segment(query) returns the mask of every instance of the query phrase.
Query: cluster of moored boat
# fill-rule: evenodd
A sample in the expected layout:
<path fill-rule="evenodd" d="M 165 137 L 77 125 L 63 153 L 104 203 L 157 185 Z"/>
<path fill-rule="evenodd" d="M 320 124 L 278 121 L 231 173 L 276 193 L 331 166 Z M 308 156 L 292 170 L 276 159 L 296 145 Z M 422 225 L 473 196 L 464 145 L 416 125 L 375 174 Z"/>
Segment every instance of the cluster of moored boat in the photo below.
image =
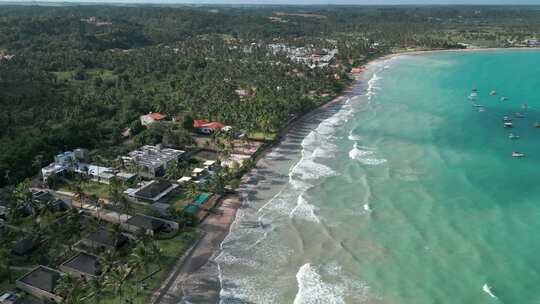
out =
<path fill-rule="evenodd" d="M 476 102 L 478 96 L 478 92 L 476 88 L 473 88 L 468 98 L 470 101 L 472 106 L 478 110 L 478 112 L 484 112 L 486 108 L 482 105 L 477 103 Z M 513 128 L 513 122 L 511 116 L 503 116 L 503 124 L 504 128 Z M 525 118 L 525 113 L 528 109 L 528 105 L 526 103 L 522 105 L 522 111 L 514 113 L 514 118 Z M 525 154 L 517 151 L 513 151 L 511 156 L 516 158 L 520 158 L 525 156 Z M 508 138 L 514 140 L 520 139 L 520 136 L 513 133 L 509 133 Z M 497 91 L 493 90 L 488 94 L 491 96 L 497 96 Z M 501 97 L 500 100 L 502 102 L 510 100 L 508 97 Z M 536 122 L 535 125 L 536 128 L 540 128 L 540 122 Z"/>

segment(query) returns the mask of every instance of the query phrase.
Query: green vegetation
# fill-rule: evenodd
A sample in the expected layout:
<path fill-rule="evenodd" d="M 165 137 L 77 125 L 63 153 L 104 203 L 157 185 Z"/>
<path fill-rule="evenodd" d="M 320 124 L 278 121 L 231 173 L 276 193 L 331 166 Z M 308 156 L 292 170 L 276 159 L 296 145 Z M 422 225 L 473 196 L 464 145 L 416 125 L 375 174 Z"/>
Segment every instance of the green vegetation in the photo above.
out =
<path fill-rule="evenodd" d="M 0 42 L 2 53 L 16 56 L 0 64 L 0 185 L 13 184 L 33 174 L 57 152 L 74 147 L 89 148 L 106 157 L 117 156 L 140 144 L 161 142 L 174 146 L 189 144 L 190 139 L 183 123 L 153 127 L 148 129 L 141 128 L 137 116 L 158 110 L 172 117 L 204 118 L 222 122 L 259 138 L 272 139 L 268 134 L 278 131 L 291 116 L 304 113 L 339 93 L 350 81 L 346 74 L 351 67 L 361 65 L 373 58 L 393 51 L 414 49 L 461 48 L 463 43 L 479 46 L 507 46 L 520 45 L 524 39 L 534 38 L 540 28 L 540 11 L 522 7 L 285 7 L 250 8 L 136 7 L 89 6 L 76 7 L 2 6 L 0 13 Z M 268 44 L 283 43 L 289 46 L 306 47 L 315 51 L 336 48 L 340 51 L 327 67 L 312 69 L 283 55 L 269 52 Z M 133 138 L 123 138 L 121 134 L 127 127 L 131 128 Z M 248 91 L 246 96 L 237 96 L 238 89 Z"/>
<path fill-rule="evenodd" d="M 58 200 L 53 196 L 37 196 L 31 192 L 29 180 L 17 185 L 12 192 L 4 193 L 2 198 L 9 208 L 6 225 L 0 226 L 0 240 L 4 245 L 0 252 L 0 292 L 15 289 L 15 280 L 37 265 L 42 265 L 58 269 L 60 265 L 81 250 L 99 257 L 101 272 L 96 278 L 80 279 L 65 274 L 54 291 L 64 297 L 66 303 L 123 303 L 128 300 L 132 303 L 146 303 L 148 298 L 164 279 L 177 261 L 179 257 L 190 245 L 196 237 L 196 233 L 193 229 L 195 222 L 180 212 L 173 214 L 181 224 L 181 230 L 160 231 L 151 237 L 142 231 L 126 231 L 119 225 L 96 219 L 83 213 L 76 209 L 63 209 L 58 207 Z M 117 181 L 107 185 L 76 179 L 64 189 L 75 193 L 75 202 L 81 201 L 104 208 L 130 214 L 151 212 L 149 206 L 130 202 L 121 195 L 122 187 Z M 79 242 L 88 235 L 102 229 L 108 230 L 115 239 L 122 235 L 131 237 L 121 248 L 104 250 Z M 26 238 L 30 238 L 35 246 L 22 253 L 13 253 L 19 242 Z M 97 193 L 107 195 L 110 199 L 109 205 L 98 201 Z M 87 191 L 96 190 L 95 195 L 88 195 Z"/>

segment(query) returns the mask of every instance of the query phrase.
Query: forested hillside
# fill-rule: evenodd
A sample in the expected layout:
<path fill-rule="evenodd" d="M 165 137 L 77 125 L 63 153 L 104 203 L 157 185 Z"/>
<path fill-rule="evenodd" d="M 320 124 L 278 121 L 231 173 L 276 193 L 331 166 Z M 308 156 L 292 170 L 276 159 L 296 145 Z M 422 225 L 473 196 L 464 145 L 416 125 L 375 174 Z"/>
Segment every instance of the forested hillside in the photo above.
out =
<path fill-rule="evenodd" d="M 217 120 L 249 132 L 268 132 L 278 130 L 291 116 L 303 113 L 339 94 L 350 80 L 347 75 L 351 67 L 360 65 L 375 56 L 406 48 L 422 49 L 463 47 L 463 43 L 481 46 L 509 46 L 534 37 L 540 28 L 540 11 L 529 8 L 467 7 L 310 7 L 266 7 L 262 8 L 194 7 L 34 6 L 0 6 L 0 186 L 18 181 L 33 174 L 56 153 L 64 149 L 82 147 L 106 151 L 117 148 L 123 141 L 121 132 L 130 126 L 138 143 L 163 142 L 163 132 L 170 132 L 177 145 L 190 140 L 184 130 L 143 130 L 138 123 L 138 116 L 153 111 L 161 111 L 172 117 L 195 117 Z M 315 68 L 268 51 L 268 45 L 274 43 L 317 49 L 339 49 L 338 56 L 327 67 Z M 248 91 L 247 96 L 238 96 L 234 90 Z"/>

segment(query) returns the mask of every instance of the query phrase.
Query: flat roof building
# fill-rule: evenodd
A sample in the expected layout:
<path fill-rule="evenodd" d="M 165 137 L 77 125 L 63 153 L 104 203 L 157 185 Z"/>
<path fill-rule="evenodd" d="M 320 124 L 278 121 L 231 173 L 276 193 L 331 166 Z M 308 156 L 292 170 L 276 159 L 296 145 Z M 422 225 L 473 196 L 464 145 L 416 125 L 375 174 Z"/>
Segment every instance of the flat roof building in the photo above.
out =
<path fill-rule="evenodd" d="M 156 233 L 163 231 L 166 232 L 171 231 L 178 228 L 172 226 L 170 222 L 159 218 L 144 215 L 140 214 L 136 214 L 127 220 L 125 223 L 131 231 L 144 231 L 146 234 L 153 235 Z"/>
<path fill-rule="evenodd" d="M 62 264 L 59 269 L 74 276 L 82 278 L 87 277 L 95 277 L 101 274 L 101 268 L 99 262 L 99 258 L 96 256 L 82 252 L 81 252 L 76 255 Z"/>
<path fill-rule="evenodd" d="M 129 195 L 129 196 L 137 200 L 145 202 L 154 203 L 159 201 L 180 186 L 178 184 L 172 183 L 166 180 L 154 180 L 136 189 L 129 189 L 124 192 Z"/>
<path fill-rule="evenodd" d="M 150 177 L 163 176 L 167 167 L 167 166 L 173 162 L 177 162 L 181 159 L 185 152 L 185 151 L 167 148 L 163 148 L 159 146 L 155 146 L 145 145 L 139 149 L 131 152 L 126 156 L 122 157 L 125 165 L 127 166 L 131 165 L 136 167 L 138 173 L 143 176 Z"/>
<path fill-rule="evenodd" d="M 101 250 L 105 251 L 106 250 L 115 250 L 121 247 L 128 241 L 127 237 L 122 234 L 117 234 L 104 228 L 101 228 L 96 231 L 88 235 L 80 241 L 84 244 L 92 248 Z"/>
<path fill-rule="evenodd" d="M 16 281 L 16 286 L 20 289 L 40 299 L 60 303 L 63 301 L 62 297 L 54 292 L 61 277 L 61 273 L 59 271 L 43 266 L 39 266 L 34 269 Z"/>

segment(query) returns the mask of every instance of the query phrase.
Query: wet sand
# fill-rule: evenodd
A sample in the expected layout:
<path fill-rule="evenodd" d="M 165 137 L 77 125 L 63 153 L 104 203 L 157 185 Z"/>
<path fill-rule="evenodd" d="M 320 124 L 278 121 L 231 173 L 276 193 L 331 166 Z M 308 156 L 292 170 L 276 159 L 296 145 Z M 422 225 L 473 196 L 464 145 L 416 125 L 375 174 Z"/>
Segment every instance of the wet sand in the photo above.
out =
<path fill-rule="evenodd" d="M 298 141 L 309 133 L 312 125 L 316 125 L 326 118 L 334 114 L 349 97 L 358 93 L 354 88 L 358 85 L 358 74 L 351 84 L 341 95 L 293 121 L 280 132 L 279 138 L 275 143 L 264 148 L 257 158 L 257 166 L 243 177 L 239 189 L 239 195 L 231 195 L 224 198 L 217 208 L 217 212 L 208 216 L 199 228 L 201 236 L 180 259 L 160 288 L 153 294 L 150 303 L 163 303 L 167 304 L 188 303 L 218 303 L 221 288 L 218 265 L 214 260 L 219 255 L 222 243 L 228 234 L 231 226 L 235 220 L 238 208 L 250 208 L 242 205 L 243 198 L 248 196 L 253 200 L 257 195 L 257 189 L 261 182 L 268 178 L 268 167 L 265 160 L 266 155 L 276 146 L 286 144 L 291 140 L 300 148 Z"/>
<path fill-rule="evenodd" d="M 190 303 L 216 303 L 219 299 L 220 284 L 217 274 L 217 266 L 212 260 L 215 253 L 219 251 L 221 243 L 228 233 L 231 224 L 235 218 L 236 212 L 240 205 L 240 199 L 236 196 L 228 196 L 221 201 L 216 209 L 216 213 L 208 216 L 198 229 L 202 235 L 192 246 L 179 261 L 161 287 L 152 297 L 151 303 L 163 303 L 172 304 L 189 302 Z"/>

